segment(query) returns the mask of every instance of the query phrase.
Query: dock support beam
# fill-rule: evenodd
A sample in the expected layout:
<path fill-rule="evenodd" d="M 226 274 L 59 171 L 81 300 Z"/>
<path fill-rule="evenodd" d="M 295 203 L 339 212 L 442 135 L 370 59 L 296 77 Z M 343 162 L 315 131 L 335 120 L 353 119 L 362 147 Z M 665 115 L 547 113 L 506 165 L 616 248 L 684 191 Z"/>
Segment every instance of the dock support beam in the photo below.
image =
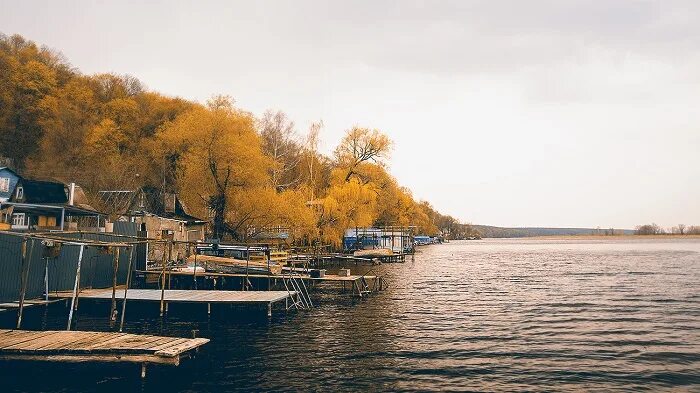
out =
<path fill-rule="evenodd" d="M 166 242 L 163 242 L 162 268 L 161 284 L 161 288 L 160 311 L 160 316 L 163 317 L 165 310 L 165 306 L 164 295 L 166 280 L 166 250 L 165 248 L 167 244 Z"/>
<path fill-rule="evenodd" d="M 125 285 L 124 294 L 120 319 L 120 323 L 119 332 L 123 331 L 125 316 L 126 305 L 128 289 L 129 289 L 131 281 L 131 275 L 133 263 L 133 258 L 135 246 L 132 246 L 130 249 L 128 267 L 127 276 Z"/>
<path fill-rule="evenodd" d="M 80 247 L 78 260 L 77 264 L 75 280 L 73 292 L 71 300 L 71 304 L 68 318 L 67 329 L 65 330 L 70 331 L 71 329 L 72 321 L 77 299 L 80 282 L 80 274 L 81 266 L 84 250 L 85 245 L 81 243 Z"/>
<path fill-rule="evenodd" d="M 48 257 L 44 257 L 45 263 L 45 273 L 44 277 L 45 291 L 45 299 L 48 303 L 49 299 L 49 282 L 48 263 Z"/>
<path fill-rule="evenodd" d="M 17 329 L 20 329 L 22 318 L 27 286 L 28 282 L 29 267 L 31 260 L 31 251 L 30 254 L 30 258 L 27 258 L 27 245 L 28 239 L 24 238 L 22 241 L 21 250 L 22 255 L 21 268 L 21 286 L 19 300 L 19 306 L 17 322 Z M 32 246 L 34 245 L 32 242 Z"/>
<path fill-rule="evenodd" d="M 113 259 L 113 266 L 112 289 L 112 294 L 110 312 L 110 324 L 112 327 L 116 320 L 117 307 L 116 298 L 117 277 L 119 266 L 120 248 L 116 247 L 114 252 Z"/>

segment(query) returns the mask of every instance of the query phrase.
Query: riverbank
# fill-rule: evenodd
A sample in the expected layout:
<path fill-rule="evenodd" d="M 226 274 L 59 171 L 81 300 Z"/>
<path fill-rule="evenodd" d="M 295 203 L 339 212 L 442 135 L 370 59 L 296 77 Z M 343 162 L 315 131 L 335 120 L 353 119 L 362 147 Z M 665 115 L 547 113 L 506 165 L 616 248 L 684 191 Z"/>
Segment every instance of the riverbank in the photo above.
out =
<path fill-rule="evenodd" d="M 649 240 L 658 240 L 675 239 L 679 240 L 688 239 L 700 239 L 700 235 L 673 235 L 668 234 L 664 235 L 562 235 L 542 236 L 522 237 L 519 239 L 548 240 L 638 240 L 642 241 Z"/>

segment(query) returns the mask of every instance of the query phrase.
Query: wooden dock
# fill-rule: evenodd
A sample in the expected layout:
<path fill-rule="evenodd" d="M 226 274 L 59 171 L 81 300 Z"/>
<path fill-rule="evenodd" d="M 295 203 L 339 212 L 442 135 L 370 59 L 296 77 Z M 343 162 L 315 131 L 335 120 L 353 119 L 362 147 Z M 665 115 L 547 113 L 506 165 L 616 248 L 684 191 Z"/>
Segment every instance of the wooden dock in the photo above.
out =
<path fill-rule="evenodd" d="M 247 278 L 278 279 L 282 279 L 286 277 L 284 274 L 280 275 L 253 274 L 237 273 L 202 272 L 195 272 L 167 271 L 164 273 L 168 276 L 193 277 L 228 277 Z M 295 278 L 300 279 L 318 281 L 338 282 L 343 281 L 355 281 L 360 279 L 364 276 L 357 275 L 343 276 L 327 274 L 323 277 L 314 278 L 305 273 L 294 275 Z M 152 276 L 158 276 L 162 275 L 162 271 L 150 270 L 139 270 L 135 273 Z M 378 277 L 371 275 L 365 275 L 364 278 L 368 280 L 373 280 Z"/>
<path fill-rule="evenodd" d="M 327 274 L 322 277 L 312 277 L 301 269 L 294 269 L 294 278 L 308 282 L 317 283 L 338 283 L 343 284 L 343 290 L 345 290 L 345 283 L 349 284 L 349 288 L 352 293 L 362 297 L 369 293 L 379 291 L 383 289 L 383 281 L 382 277 L 373 275 L 354 275 L 344 276 Z M 236 273 L 200 272 L 191 272 L 169 271 L 165 272 L 166 276 L 189 278 L 216 278 L 225 277 L 245 279 L 258 279 L 276 281 L 292 277 L 289 273 L 288 268 L 284 268 L 287 273 L 280 275 L 252 274 Z M 153 270 L 140 270 L 135 273 L 151 278 L 145 282 L 158 282 L 162 272 Z M 282 292 L 286 293 L 286 291 L 257 291 L 260 292 Z"/>
<path fill-rule="evenodd" d="M 66 331 L 43 331 L 9 330 L 0 329 L 0 360 L 21 360 L 63 362 L 121 362 L 140 363 L 142 367 L 141 377 L 145 376 L 146 364 L 163 364 L 176 366 L 180 364 L 181 359 L 189 357 L 201 346 L 209 342 L 209 339 L 201 338 L 192 339 L 146 335 L 104 332 Z"/>
<path fill-rule="evenodd" d="M 23 307 L 26 309 L 27 307 L 47 305 L 57 302 L 64 301 L 64 299 L 54 299 L 50 300 L 40 299 L 28 299 L 24 301 Z M 0 312 L 9 311 L 15 311 L 19 309 L 20 305 L 18 301 L 14 302 L 0 303 Z"/>
<path fill-rule="evenodd" d="M 162 296 L 165 303 L 197 303 L 210 305 L 215 304 L 236 304 L 241 305 L 250 304 L 266 305 L 268 309 L 268 315 L 271 315 L 273 304 L 279 302 L 295 301 L 296 292 L 292 291 L 237 291 L 215 290 L 182 290 L 166 289 L 163 294 L 160 289 L 128 289 L 126 295 L 128 301 L 160 302 Z M 112 299 L 112 288 L 105 289 L 88 289 L 80 291 L 79 299 Z M 63 298 L 70 298 L 73 294 L 69 292 L 60 292 L 51 296 Z M 117 300 L 123 299 L 123 289 L 119 289 Z"/>

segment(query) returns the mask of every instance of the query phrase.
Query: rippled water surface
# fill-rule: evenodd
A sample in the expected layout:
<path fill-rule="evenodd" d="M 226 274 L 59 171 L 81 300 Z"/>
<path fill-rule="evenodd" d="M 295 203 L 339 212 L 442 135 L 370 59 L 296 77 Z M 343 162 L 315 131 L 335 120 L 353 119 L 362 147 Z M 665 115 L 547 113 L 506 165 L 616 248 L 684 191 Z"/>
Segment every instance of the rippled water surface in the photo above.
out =
<path fill-rule="evenodd" d="M 422 247 L 412 263 L 382 265 L 378 269 L 389 281 L 389 289 L 366 300 L 352 300 L 327 289 L 314 295 L 319 306 L 311 311 L 278 313 L 270 320 L 257 314 L 226 318 L 222 309 L 209 318 L 201 307 L 174 309 L 163 322 L 152 307 L 132 307 L 127 317 L 130 332 L 189 336 L 194 328 L 198 335 L 212 340 L 196 358 L 177 368 L 157 367 L 142 381 L 135 366 L 48 366 L 44 364 L 0 363 L 3 391 L 269 391 L 276 390 L 331 391 L 495 390 L 562 391 L 656 391 L 665 390 L 700 391 L 700 240 L 483 240 Z M 62 305 L 30 313 L 32 328 L 63 328 L 65 319 Z M 80 313 L 77 328 L 106 330 L 103 306 Z M 1 323 L 6 326 L 12 322 L 5 316 Z"/>

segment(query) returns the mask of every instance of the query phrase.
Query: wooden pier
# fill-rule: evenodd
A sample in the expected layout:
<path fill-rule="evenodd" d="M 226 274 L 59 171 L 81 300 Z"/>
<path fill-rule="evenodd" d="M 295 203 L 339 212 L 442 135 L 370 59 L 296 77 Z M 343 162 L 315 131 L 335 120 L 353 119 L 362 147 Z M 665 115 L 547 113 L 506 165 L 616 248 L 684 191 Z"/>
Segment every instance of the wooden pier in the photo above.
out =
<path fill-rule="evenodd" d="M 344 276 L 327 274 L 322 277 L 311 277 L 305 270 L 297 268 L 291 270 L 294 274 L 290 276 L 290 269 L 284 267 L 286 274 L 276 275 L 233 273 L 203 272 L 193 272 L 165 271 L 166 277 L 174 277 L 188 279 L 204 278 L 206 279 L 229 278 L 235 278 L 243 280 L 251 280 L 255 279 L 267 282 L 267 288 L 272 288 L 278 286 L 277 282 L 294 277 L 292 278 L 314 284 L 329 283 L 333 283 L 342 284 L 342 289 L 345 290 L 347 284 L 352 294 L 363 297 L 372 292 L 381 291 L 385 285 L 381 276 L 369 275 L 354 275 Z M 153 270 L 142 270 L 135 273 L 146 277 L 146 283 L 156 283 L 161 281 L 162 272 Z M 255 292 L 282 292 L 286 293 L 286 291 L 271 291 L 259 290 Z"/>
<path fill-rule="evenodd" d="M 127 289 L 126 294 L 126 300 L 134 301 L 160 302 L 162 298 L 165 303 L 197 303 L 210 305 L 215 304 L 252 304 L 267 305 L 268 316 L 271 316 L 273 303 L 295 301 L 296 292 L 292 291 L 236 291 L 214 290 L 181 290 L 167 289 L 163 291 L 156 289 Z M 89 289 L 80 291 L 79 299 L 112 299 L 113 293 L 111 288 L 105 289 Z M 70 298 L 73 294 L 69 292 L 60 292 L 51 296 L 63 298 Z M 211 311 L 210 306 L 207 311 Z"/>
<path fill-rule="evenodd" d="M 57 302 L 64 301 L 64 299 L 54 299 L 50 300 L 40 299 L 25 299 L 24 302 L 23 307 L 26 308 L 34 306 L 45 306 Z M 20 307 L 20 302 L 18 301 L 12 302 L 0 303 L 0 313 L 6 311 L 17 311 Z"/>
<path fill-rule="evenodd" d="M 192 339 L 146 335 L 103 332 L 65 331 L 43 331 L 9 330 L 0 329 L 0 360 L 20 360 L 62 362 L 121 362 L 138 363 L 142 365 L 141 376 L 145 378 L 146 364 L 162 364 L 176 366 L 180 364 L 181 359 L 189 357 L 201 346 L 209 342 L 209 339 L 201 338 Z"/>

